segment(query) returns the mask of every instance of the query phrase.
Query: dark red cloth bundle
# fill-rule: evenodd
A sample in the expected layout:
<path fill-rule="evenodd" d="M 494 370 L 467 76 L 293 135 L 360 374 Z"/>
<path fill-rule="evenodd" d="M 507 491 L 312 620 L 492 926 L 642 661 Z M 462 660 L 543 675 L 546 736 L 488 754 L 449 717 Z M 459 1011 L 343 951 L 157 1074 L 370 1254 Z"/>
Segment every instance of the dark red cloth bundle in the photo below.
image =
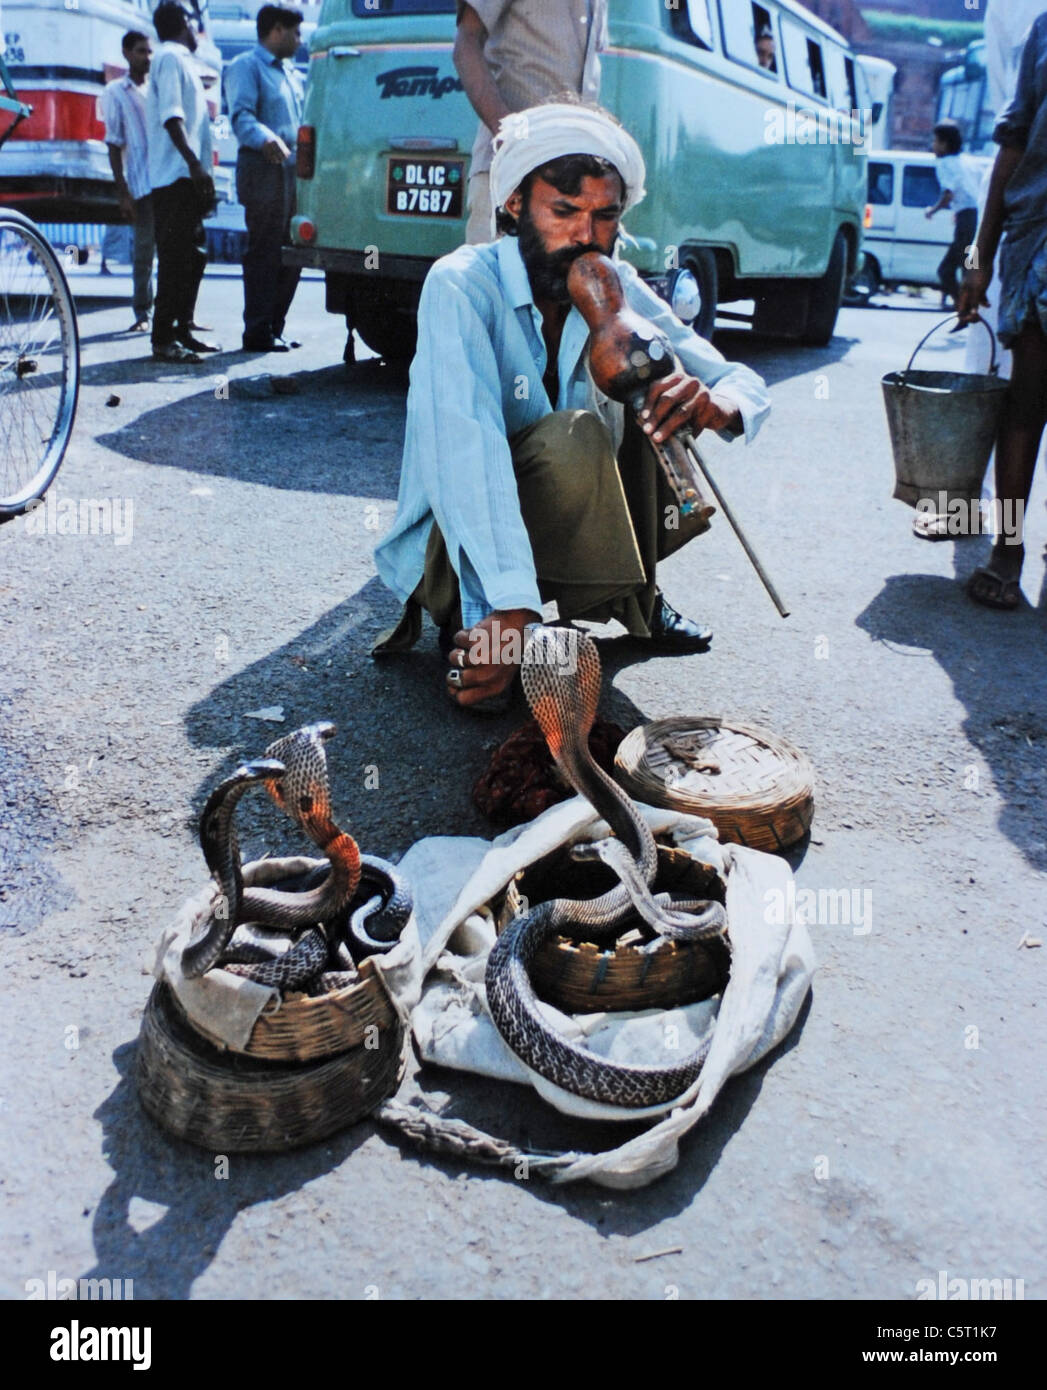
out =
<path fill-rule="evenodd" d="M 509 736 L 493 753 L 487 767 L 473 787 L 473 800 L 476 807 L 498 827 L 505 829 L 532 819 L 555 803 L 568 799 L 574 792 L 561 777 L 536 720 L 531 719 Z M 589 747 L 595 762 L 613 777 L 615 752 L 626 734 L 619 726 L 598 716 L 589 735 Z"/>

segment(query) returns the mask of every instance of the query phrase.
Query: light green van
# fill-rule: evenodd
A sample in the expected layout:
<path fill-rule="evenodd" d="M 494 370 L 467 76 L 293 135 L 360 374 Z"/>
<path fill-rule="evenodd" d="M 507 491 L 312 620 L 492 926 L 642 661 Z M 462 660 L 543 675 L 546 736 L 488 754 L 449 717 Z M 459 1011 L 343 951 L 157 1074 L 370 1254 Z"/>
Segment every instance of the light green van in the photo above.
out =
<path fill-rule="evenodd" d="M 866 188 L 866 140 L 870 119 L 853 53 L 841 36 L 792 0 L 609 0 L 609 48 L 602 56 L 601 100 L 638 139 L 647 161 L 647 198 L 627 216 L 624 255 L 706 336 L 712 329 L 717 305 L 753 299 L 755 328 L 822 346 L 832 337 L 845 278 L 857 266 Z M 414 312 L 428 265 L 464 241 L 469 155 L 478 122 L 452 66 L 455 0 L 326 0 L 310 46 L 310 67 L 299 153 L 298 211 L 286 260 L 326 271 L 328 310 L 345 315 L 372 348 L 390 358 L 410 357 L 414 344 Z M 774 41 L 773 68 L 759 66 L 755 39 L 769 32 Z"/>

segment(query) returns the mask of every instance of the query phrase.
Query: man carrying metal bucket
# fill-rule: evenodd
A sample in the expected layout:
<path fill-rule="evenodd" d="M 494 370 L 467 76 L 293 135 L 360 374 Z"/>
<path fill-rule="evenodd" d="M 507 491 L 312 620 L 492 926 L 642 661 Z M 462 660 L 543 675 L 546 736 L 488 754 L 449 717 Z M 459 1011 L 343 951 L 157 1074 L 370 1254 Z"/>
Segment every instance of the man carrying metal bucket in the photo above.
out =
<path fill-rule="evenodd" d="M 962 322 L 973 323 L 985 302 L 994 260 L 1004 232 L 1000 264 L 999 338 L 1014 353 L 1011 385 L 996 441 L 996 488 L 999 515 L 1013 519 L 999 531 L 988 565 L 973 572 L 966 590 L 974 601 L 996 609 L 1013 610 L 1021 603 L 1020 578 L 1024 557 L 1024 515 L 1047 414 L 1047 13 L 1034 23 L 1022 56 L 1015 95 L 998 120 L 993 139 L 1001 146 L 993 170 L 985 211 L 979 227 L 972 267 L 966 271 L 957 306 Z"/>

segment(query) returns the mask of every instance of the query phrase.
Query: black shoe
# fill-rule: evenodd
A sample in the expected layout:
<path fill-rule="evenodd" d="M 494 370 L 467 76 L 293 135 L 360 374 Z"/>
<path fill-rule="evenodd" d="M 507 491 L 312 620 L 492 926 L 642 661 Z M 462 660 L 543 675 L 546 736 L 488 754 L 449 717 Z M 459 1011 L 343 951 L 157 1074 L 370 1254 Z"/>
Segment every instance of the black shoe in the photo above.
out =
<path fill-rule="evenodd" d="M 198 353 L 214 353 L 222 351 L 221 346 L 216 343 L 199 339 L 188 332 L 179 337 L 178 341 L 189 350 Z"/>
<path fill-rule="evenodd" d="M 286 352 L 290 350 L 288 345 L 282 341 L 271 336 L 259 338 L 244 338 L 242 344 L 243 351 L 264 353 L 273 352 Z"/>
<path fill-rule="evenodd" d="M 660 590 L 656 596 L 655 608 L 650 623 L 651 634 L 650 639 L 652 643 L 669 651 L 688 652 L 703 652 L 708 650 L 713 638 L 712 630 L 683 616 L 670 606 Z"/>
<path fill-rule="evenodd" d="M 275 351 L 285 351 L 300 348 L 302 344 L 298 341 L 285 338 L 283 336 L 274 334 L 273 341 Z"/>
<path fill-rule="evenodd" d="M 153 360 L 181 364 L 199 364 L 204 360 L 201 356 L 176 340 L 170 343 L 159 345 L 154 344 L 152 348 Z"/>

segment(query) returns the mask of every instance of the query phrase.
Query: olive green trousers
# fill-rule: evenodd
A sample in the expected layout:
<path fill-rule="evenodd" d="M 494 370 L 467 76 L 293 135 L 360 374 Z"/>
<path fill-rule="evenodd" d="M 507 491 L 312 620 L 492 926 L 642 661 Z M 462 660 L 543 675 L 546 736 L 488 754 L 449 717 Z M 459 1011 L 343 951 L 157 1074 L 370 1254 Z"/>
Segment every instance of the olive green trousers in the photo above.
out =
<path fill-rule="evenodd" d="M 560 619 L 619 620 L 631 635 L 647 637 L 656 594 L 655 565 L 709 526 L 697 514 L 683 519 L 649 441 L 628 412 L 623 443 L 616 458 L 611 437 L 602 420 L 590 411 L 574 410 L 551 413 L 509 440 L 522 517 L 531 543 L 539 591 L 543 602 L 556 601 Z M 459 584 L 440 531 L 434 522 L 429 538 L 422 577 L 394 628 L 380 635 L 372 651 L 376 656 L 408 650 L 421 636 L 421 609 L 427 610 L 436 624 L 456 631 L 461 625 Z"/>

